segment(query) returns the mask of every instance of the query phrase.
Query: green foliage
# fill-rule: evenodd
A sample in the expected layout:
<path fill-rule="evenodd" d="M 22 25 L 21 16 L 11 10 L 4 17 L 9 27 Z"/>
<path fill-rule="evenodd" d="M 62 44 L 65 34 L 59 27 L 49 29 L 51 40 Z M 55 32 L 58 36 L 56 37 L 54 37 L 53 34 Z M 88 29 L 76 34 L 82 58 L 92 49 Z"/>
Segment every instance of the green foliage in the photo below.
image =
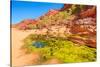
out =
<path fill-rule="evenodd" d="M 70 8 L 67 10 L 71 15 L 74 14 L 76 15 L 80 13 L 85 7 L 85 5 L 72 5 L 71 8 Z"/>
<path fill-rule="evenodd" d="M 56 58 L 63 62 L 63 63 L 82 62 L 95 61 L 96 59 L 96 50 L 95 48 L 91 48 L 84 45 L 85 46 L 76 46 L 75 43 L 74 43 L 63 38 L 59 38 L 59 37 L 54 38 L 49 36 L 39 35 L 34 35 L 33 34 L 29 35 L 26 39 L 25 37 L 24 42 L 25 43 L 24 48 L 28 50 L 27 51 L 28 53 L 35 52 L 40 52 L 41 56 L 41 58 L 44 62 L 45 61 L 52 58 Z M 41 48 L 37 48 L 31 44 L 37 42 L 35 41 L 45 42 L 47 45 L 45 47 Z"/>
<path fill-rule="evenodd" d="M 81 47 L 73 46 L 72 47 L 65 49 L 67 48 L 62 48 L 56 52 L 55 51 L 55 56 L 60 59 L 62 59 L 60 60 L 67 63 L 74 62 L 81 62 L 94 61 L 96 56 L 95 55 L 95 50 L 93 48 L 91 49 L 85 46 L 79 46 Z"/>

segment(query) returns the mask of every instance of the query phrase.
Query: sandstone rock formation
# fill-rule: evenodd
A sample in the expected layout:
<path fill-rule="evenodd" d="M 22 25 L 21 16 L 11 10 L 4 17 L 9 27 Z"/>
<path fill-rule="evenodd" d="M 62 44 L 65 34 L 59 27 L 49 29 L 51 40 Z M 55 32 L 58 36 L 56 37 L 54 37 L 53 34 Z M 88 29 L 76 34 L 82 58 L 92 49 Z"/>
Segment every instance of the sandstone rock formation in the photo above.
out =
<path fill-rule="evenodd" d="M 53 15 L 57 14 L 59 11 L 58 10 L 54 10 L 52 9 L 48 11 L 46 15 L 45 13 L 46 16 Z"/>
<path fill-rule="evenodd" d="M 29 26 L 27 25 L 33 25 L 37 24 L 37 21 L 32 19 L 28 19 L 24 20 L 17 24 L 16 25 L 19 29 L 26 30 L 24 29 L 29 29 Z"/>

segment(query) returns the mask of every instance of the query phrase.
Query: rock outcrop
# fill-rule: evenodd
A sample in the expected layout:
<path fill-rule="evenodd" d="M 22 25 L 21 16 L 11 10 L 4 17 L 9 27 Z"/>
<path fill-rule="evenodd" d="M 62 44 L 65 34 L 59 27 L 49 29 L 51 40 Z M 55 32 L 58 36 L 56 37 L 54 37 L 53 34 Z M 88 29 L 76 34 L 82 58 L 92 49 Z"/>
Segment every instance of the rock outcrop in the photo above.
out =
<path fill-rule="evenodd" d="M 96 17 L 96 7 L 95 6 L 91 8 L 86 10 L 87 11 L 82 11 L 80 14 L 81 19 L 82 18 L 89 17 Z"/>
<path fill-rule="evenodd" d="M 68 37 L 68 41 L 69 40 L 73 42 L 78 44 L 79 45 L 84 45 L 94 48 L 96 48 L 96 39 L 94 38 L 90 38 L 92 39 L 88 38 L 78 37 Z"/>
<path fill-rule="evenodd" d="M 37 21 L 32 19 L 27 19 L 22 21 L 16 25 L 19 29 L 26 30 L 24 29 L 29 29 L 29 26 L 27 25 L 33 25 L 37 24 Z"/>
<path fill-rule="evenodd" d="M 60 11 L 56 10 L 51 9 L 51 11 L 50 9 L 46 15 L 45 13 L 46 16 L 58 14 L 57 13 Z"/>
<path fill-rule="evenodd" d="M 73 4 L 64 4 L 64 6 L 59 10 L 62 11 L 69 9 L 72 5 Z"/>

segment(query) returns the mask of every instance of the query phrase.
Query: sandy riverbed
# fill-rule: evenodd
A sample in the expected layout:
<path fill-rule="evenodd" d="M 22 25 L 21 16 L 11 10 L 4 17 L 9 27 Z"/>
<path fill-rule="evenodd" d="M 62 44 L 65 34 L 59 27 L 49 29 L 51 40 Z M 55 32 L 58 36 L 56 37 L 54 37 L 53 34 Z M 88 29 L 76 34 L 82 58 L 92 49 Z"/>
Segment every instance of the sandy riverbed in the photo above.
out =
<path fill-rule="evenodd" d="M 35 60 L 39 57 L 38 54 L 35 53 L 34 55 L 34 53 L 30 54 L 25 54 L 25 51 L 21 50 L 21 48 L 23 45 L 23 41 L 22 40 L 30 34 L 34 33 L 34 31 L 24 31 L 13 28 L 12 29 L 12 66 L 21 67 L 23 67 L 25 65 L 29 65 L 34 64 L 32 63 L 36 61 Z"/>

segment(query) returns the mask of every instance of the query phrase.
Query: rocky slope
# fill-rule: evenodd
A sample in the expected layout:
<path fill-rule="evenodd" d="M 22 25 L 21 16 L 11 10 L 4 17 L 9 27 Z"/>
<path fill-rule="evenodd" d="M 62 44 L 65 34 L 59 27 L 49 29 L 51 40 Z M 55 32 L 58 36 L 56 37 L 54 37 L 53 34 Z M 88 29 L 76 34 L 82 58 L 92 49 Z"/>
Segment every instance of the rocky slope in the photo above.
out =
<path fill-rule="evenodd" d="M 37 21 L 33 19 L 26 19 L 24 20 L 19 23 L 14 25 L 14 27 L 18 27 L 16 28 L 23 30 L 27 29 L 31 29 L 31 25 L 33 25 L 37 24 Z"/>
<path fill-rule="evenodd" d="M 74 35 L 72 34 L 76 35 L 81 36 L 81 38 L 77 37 L 69 37 L 69 41 L 70 40 L 76 43 L 81 44 L 86 44 L 91 47 L 96 47 L 96 7 L 94 6 L 84 5 L 86 6 L 82 5 L 78 5 L 64 4 L 64 7 L 59 10 L 55 10 L 53 9 L 49 11 L 47 12 L 49 13 L 47 13 L 36 20 L 32 19 L 28 19 L 24 20 L 18 24 L 16 24 L 16 27 L 23 30 L 28 30 L 32 29 L 40 32 L 44 35 L 58 36 L 62 37 L 66 37 L 67 34 L 67 36 L 70 35 Z M 89 38 L 92 36 L 93 36 L 93 38 Z M 86 39 L 84 40 L 83 38 L 85 37 Z"/>

